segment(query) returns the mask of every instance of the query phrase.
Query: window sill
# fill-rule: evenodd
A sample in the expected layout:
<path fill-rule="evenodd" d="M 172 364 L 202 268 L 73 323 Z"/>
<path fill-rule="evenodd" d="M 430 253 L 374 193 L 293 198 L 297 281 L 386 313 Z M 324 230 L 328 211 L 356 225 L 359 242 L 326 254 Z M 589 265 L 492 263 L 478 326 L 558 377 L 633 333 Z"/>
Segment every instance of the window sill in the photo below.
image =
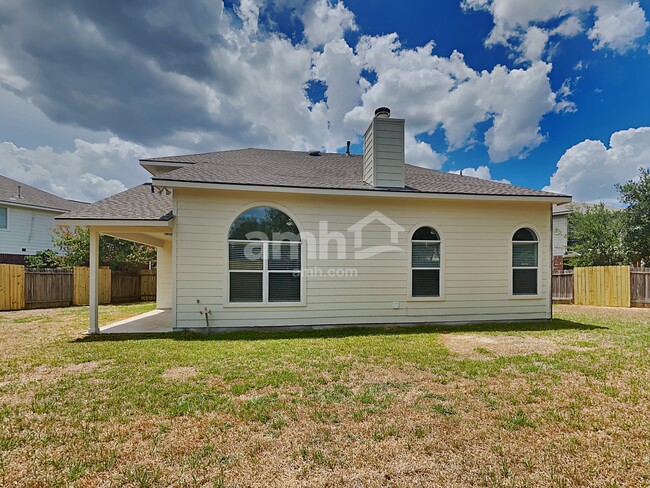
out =
<path fill-rule="evenodd" d="M 304 307 L 307 305 L 306 302 L 286 302 L 282 303 L 278 302 L 268 303 L 253 302 L 247 303 L 246 302 L 234 303 L 228 302 L 223 305 L 224 308 L 295 308 Z"/>
<path fill-rule="evenodd" d="M 439 296 L 441 297 L 410 297 L 406 299 L 406 302 L 440 302 L 445 301 L 445 297 L 443 296 Z"/>
<path fill-rule="evenodd" d="M 535 300 L 542 299 L 545 297 L 544 296 L 540 294 L 535 294 L 537 295 L 511 295 L 507 298 L 510 300 Z"/>

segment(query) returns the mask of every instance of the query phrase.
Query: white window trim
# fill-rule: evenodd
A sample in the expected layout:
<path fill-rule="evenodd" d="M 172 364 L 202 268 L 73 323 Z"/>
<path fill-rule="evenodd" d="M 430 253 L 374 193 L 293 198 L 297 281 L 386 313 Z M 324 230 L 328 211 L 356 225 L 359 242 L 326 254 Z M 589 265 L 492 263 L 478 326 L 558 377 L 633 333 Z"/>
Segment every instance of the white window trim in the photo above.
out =
<path fill-rule="evenodd" d="M 0 208 L 2 208 L 6 209 L 6 227 L 0 227 L 0 231 L 9 231 L 10 229 L 10 216 L 11 212 L 9 207 L 5 206 L 0 206 Z"/>
<path fill-rule="evenodd" d="M 514 300 L 534 300 L 542 298 L 541 287 L 542 283 L 541 278 L 542 261 L 541 246 L 541 240 L 539 231 L 532 225 L 524 223 L 515 227 L 510 235 L 508 247 L 508 262 L 509 268 L 508 277 L 509 299 Z M 537 294 L 513 294 L 513 269 L 537 269 Z M 537 252 L 537 267 L 516 267 L 512 265 L 513 253 L 513 246 L 515 243 L 522 244 L 529 244 L 534 243 L 538 245 Z M 537 241 L 513 241 L 514 234 L 519 230 L 525 228 L 526 228 L 534 232 L 537 237 Z"/>
<path fill-rule="evenodd" d="M 434 225 L 429 222 L 421 222 L 413 227 L 409 235 L 407 246 L 408 250 L 407 255 L 407 263 L 409 270 L 408 274 L 407 293 L 407 301 L 412 302 L 438 302 L 445 301 L 445 240 L 443 235 L 440 231 L 438 226 Z M 438 269 L 440 278 L 439 289 L 439 296 L 431 297 L 414 297 L 412 288 L 413 278 L 412 254 L 413 244 L 412 238 L 416 231 L 423 227 L 429 227 L 435 230 L 441 240 L 435 241 L 415 241 L 418 242 L 425 242 L 440 243 L 440 268 L 416 268 L 421 270 L 432 269 Z"/>

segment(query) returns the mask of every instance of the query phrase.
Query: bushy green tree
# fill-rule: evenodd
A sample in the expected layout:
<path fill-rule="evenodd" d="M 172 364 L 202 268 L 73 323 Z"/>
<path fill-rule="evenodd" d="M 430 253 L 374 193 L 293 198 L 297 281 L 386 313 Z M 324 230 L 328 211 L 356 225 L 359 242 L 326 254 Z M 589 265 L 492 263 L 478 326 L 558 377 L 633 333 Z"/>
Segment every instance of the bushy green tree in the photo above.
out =
<path fill-rule="evenodd" d="M 629 260 L 633 262 L 643 261 L 646 265 L 650 265 L 650 169 L 641 169 L 639 181 L 629 181 L 622 185 L 617 185 L 621 202 L 628 206 L 623 213 L 623 240 Z"/>
<path fill-rule="evenodd" d="M 622 212 L 607 209 L 603 202 L 595 206 L 587 208 L 584 212 L 576 210 L 569 215 L 568 227 L 569 231 L 569 250 L 575 252 L 580 255 L 571 259 L 570 264 L 574 266 L 601 266 L 626 264 L 626 255 L 622 240 L 622 231 L 623 225 Z"/>
<path fill-rule="evenodd" d="M 141 269 L 156 261 L 156 251 L 153 247 L 107 236 L 100 236 L 100 243 L 99 262 L 100 266 L 107 266 L 113 269 Z M 72 231 L 66 228 L 60 228 L 54 229 L 54 245 L 62 250 L 61 265 L 65 267 L 88 266 L 90 259 L 90 235 L 88 229 L 83 227 L 77 227 Z"/>
<path fill-rule="evenodd" d="M 34 256 L 25 256 L 25 262 L 26 266 L 30 268 L 57 268 L 61 266 L 61 257 L 54 251 L 50 249 L 46 250 L 37 252 Z"/>

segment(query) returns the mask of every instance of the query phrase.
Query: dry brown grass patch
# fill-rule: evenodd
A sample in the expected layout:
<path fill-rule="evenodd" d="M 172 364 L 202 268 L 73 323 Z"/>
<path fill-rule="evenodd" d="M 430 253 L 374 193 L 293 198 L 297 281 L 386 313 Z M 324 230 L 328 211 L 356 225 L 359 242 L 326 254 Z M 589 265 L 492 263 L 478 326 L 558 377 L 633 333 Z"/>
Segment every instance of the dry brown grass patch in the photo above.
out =
<path fill-rule="evenodd" d="M 166 380 L 175 381 L 183 381 L 191 379 L 197 376 L 198 373 L 195 367 L 189 366 L 179 366 L 177 367 L 169 368 L 162 373 L 161 377 Z"/>
<path fill-rule="evenodd" d="M 535 354 L 547 355 L 559 352 L 561 348 L 557 343 L 551 340 L 542 338 L 498 335 L 490 336 L 475 334 L 445 334 L 440 337 L 444 346 L 457 356 L 464 359 L 489 359 L 493 357 Z"/>

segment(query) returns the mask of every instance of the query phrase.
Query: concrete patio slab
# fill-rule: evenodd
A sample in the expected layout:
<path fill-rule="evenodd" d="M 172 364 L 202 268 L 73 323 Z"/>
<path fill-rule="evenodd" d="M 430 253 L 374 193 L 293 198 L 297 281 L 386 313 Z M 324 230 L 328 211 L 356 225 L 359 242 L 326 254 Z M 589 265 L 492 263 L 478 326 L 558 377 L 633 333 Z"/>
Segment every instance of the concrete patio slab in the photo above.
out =
<path fill-rule="evenodd" d="M 158 309 L 152 311 L 122 320 L 106 326 L 100 329 L 100 334 L 112 333 L 164 333 L 172 331 L 171 322 L 171 310 L 167 309 Z"/>

